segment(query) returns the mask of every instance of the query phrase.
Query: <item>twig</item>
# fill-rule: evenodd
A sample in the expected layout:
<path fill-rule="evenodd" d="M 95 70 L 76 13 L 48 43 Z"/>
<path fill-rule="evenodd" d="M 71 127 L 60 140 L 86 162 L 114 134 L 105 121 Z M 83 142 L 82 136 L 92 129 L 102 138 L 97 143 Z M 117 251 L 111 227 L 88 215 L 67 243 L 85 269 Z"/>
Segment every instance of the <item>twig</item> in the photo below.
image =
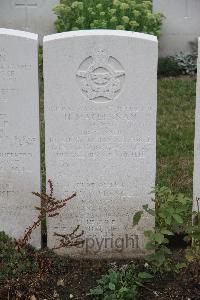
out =
<path fill-rule="evenodd" d="M 33 230 L 40 226 L 41 222 L 46 219 L 46 217 L 52 218 L 57 216 L 60 214 L 60 210 L 64 207 L 66 206 L 67 202 L 74 198 L 76 196 L 76 192 L 69 197 L 63 200 L 56 200 L 56 199 L 53 195 L 54 190 L 53 188 L 53 184 L 51 180 L 49 180 L 50 193 L 49 194 L 43 193 L 33 192 L 32 194 L 40 198 L 42 203 L 41 207 L 36 207 L 36 210 L 40 211 L 36 221 L 30 226 L 26 229 L 23 237 L 17 241 L 16 242 L 16 249 L 19 251 L 26 246 L 31 237 Z"/>
<path fill-rule="evenodd" d="M 57 250 L 63 248 L 74 247 L 82 244 L 82 245 L 86 242 L 83 240 L 77 240 L 84 235 L 84 231 L 82 231 L 78 234 L 74 234 L 77 233 L 80 227 L 80 225 L 78 225 L 73 231 L 72 233 L 64 235 L 65 234 L 62 234 L 54 233 L 54 236 L 61 237 L 60 242 L 59 240 L 59 245 L 54 247 L 53 250 Z"/>

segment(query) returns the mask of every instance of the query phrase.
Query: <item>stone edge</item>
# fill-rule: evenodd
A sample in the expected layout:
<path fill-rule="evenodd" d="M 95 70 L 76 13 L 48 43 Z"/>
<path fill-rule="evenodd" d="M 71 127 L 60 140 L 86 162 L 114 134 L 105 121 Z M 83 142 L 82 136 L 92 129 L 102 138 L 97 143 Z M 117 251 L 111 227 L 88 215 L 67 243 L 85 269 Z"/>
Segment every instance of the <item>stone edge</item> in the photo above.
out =
<path fill-rule="evenodd" d="M 37 41 L 38 40 L 38 36 L 37 34 L 23 31 L 11 29 L 4 28 L 0 28 L 0 35 L 14 36 L 19 37 L 25 38 Z"/>
<path fill-rule="evenodd" d="M 136 32 L 120 30 L 105 30 L 101 29 L 99 30 L 86 30 L 72 31 L 59 33 L 45 36 L 43 40 L 44 43 L 49 42 L 56 40 L 61 40 L 61 39 L 77 37 L 92 36 L 101 36 L 103 35 L 108 36 L 112 36 L 127 37 L 139 39 L 144 40 L 149 40 L 149 41 L 158 43 L 158 41 L 157 37 L 153 35 Z"/>

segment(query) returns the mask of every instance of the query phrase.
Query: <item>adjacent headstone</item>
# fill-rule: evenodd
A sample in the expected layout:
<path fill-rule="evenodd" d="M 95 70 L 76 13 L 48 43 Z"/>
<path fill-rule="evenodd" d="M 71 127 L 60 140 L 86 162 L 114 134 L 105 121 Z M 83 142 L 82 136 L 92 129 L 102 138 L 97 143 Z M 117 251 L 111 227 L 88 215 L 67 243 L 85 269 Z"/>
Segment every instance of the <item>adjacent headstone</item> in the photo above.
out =
<path fill-rule="evenodd" d="M 84 232 L 85 245 L 74 248 L 61 249 L 57 252 L 76 257 L 95 258 L 122 258 L 142 255 L 146 253 L 144 245 L 146 241 L 143 233 L 144 229 L 151 229 L 154 225 L 154 219 L 146 215 L 139 227 L 133 228 L 132 223 L 133 214 L 142 208 L 143 204 L 151 204 L 151 197 L 150 192 L 155 185 L 156 155 L 157 59 L 157 37 L 132 32 L 103 30 L 92 30 L 63 33 L 45 37 L 44 42 L 45 117 L 46 129 L 46 176 L 53 181 L 56 199 L 63 199 L 77 191 L 77 197 L 69 202 L 66 207 L 62 209 L 60 216 L 48 219 L 48 247 L 53 248 L 59 244 L 59 239 L 53 233 L 64 234 L 71 233 L 79 224 Z"/>
<path fill-rule="evenodd" d="M 58 0 L 0 0 L 0 27 L 15 29 L 27 31 L 32 32 L 39 34 L 39 37 L 41 42 L 44 35 L 50 34 L 55 32 L 54 24 L 56 17 L 52 10 L 56 5 L 61 2 Z"/>
<path fill-rule="evenodd" d="M 39 104 L 38 81 L 38 36 L 34 34 L 12 30 L 4 29 L 0 29 L 0 230 L 17 239 L 21 238 L 26 228 L 31 225 L 36 218 L 37 214 L 35 207 L 40 205 L 39 201 L 32 194 L 33 191 L 40 191 L 40 154 L 39 131 Z M 40 229 L 33 232 L 32 245 L 39 247 L 41 238 Z"/>
<path fill-rule="evenodd" d="M 194 207 L 193 205 L 195 211 L 197 211 L 199 205 L 200 208 L 200 39 L 199 37 L 198 50 L 198 61 L 197 66 L 198 64 L 197 79 L 197 86 L 196 105 L 196 111 L 195 130 L 195 140 L 194 159 L 194 170 L 193 183 Z"/>
<path fill-rule="evenodd" d="M 200 0 L 153 0 L 153 9 L 155 13 L 163 13 L 165 17 L 161 31 L 161 36 L 159 40 L 160 49 L 159 54 L 161 57 L 172 56 L 176 54 L 181 52 L 186 53 L 193 53 L 194 49 L 194 44 L 196 44 L 197 39 L 200 35 L 200 24 L 199 20 L 200 4 Z"/>

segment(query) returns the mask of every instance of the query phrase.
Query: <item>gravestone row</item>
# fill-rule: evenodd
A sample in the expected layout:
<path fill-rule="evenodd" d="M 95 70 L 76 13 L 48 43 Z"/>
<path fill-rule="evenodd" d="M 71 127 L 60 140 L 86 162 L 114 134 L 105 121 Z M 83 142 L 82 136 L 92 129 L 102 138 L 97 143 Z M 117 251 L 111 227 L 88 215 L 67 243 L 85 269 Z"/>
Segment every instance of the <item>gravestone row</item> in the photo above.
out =
<path fill-rule="evenodd" d="M 145 243 L 144 230 L 154 227 L 154 218 L 146 216 L 137 228 L 132 227 L 132 217 L 144 204 L 151 203 L 151 190 L 155 186 L 156 154 L 157 63 L 158 51 L 157 39 L 152 36 L 139 33 L 102 30 L 63 33 L 44 37 L 44 67 L 46 163 L 46 178 L 52 180 L 56 198 L 63 199 L 76 192 L 78 196 L 70 201 L 58 217 L 47 220 L 48 246 L 52 249 L 58 241 L 54 233 L 71 233 L 78 224 L 84 232 L 85 245 L 79 247 L 59 250 L 59 253 L 77 257 L 94 258 L 120 258 L 145 255 Z M 18 239 L 23 233 L 24 229 L 36 219 L 35 206 L 39 205 L 31 192 L 40 190 L 39 94 L 38 89 L 38 35 L 1 28 L 0 33 L 0 184 L 0 230 Z M 40 248 L 40 229 L 34 233 L 31 243 Z M 195 188 L 195 195 L 199 195 L 198 167 L 194 176 Z M 199 134 L 196 130 L 196 167 L 198 164 Z M 197 129 L 199 120 L 198 105 L 197 100 Z"/>

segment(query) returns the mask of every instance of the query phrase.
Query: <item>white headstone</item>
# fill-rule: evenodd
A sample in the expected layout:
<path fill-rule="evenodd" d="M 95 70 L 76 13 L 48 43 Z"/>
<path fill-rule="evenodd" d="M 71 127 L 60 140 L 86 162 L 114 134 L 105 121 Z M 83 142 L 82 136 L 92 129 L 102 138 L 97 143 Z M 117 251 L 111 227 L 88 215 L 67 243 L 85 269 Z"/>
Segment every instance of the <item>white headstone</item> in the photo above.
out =
<path fill-rule="evenodd" d="M 197 201 L 200 206 L 200 39 L 199 37 L 198 50 L 198 61 L 197 66 L 198 64 L 197 79 L 197 86 L 196 105 L 196 111 L 195 130 L 195 140 L 194 159 L 194 173 L 193 184 L 194 204 L 194 210 L 198 210 L 196 209 L 198 208 Z"/>
<path fill-rule="evenodd" d="M 38 39 L 37 35 L 29 33 L 5 29 L 0 29 L 0 231 L 4 231 L 11 236 L 17 239 L 22 237 L 25 229 L 35 220 L 37 213 L 34 207 L 40 205 L 39 201 L 31 193 L 34 191 L 40 191 L 40 154 L 39 131 L 39 104 L 38 81 Z M 32 245 L 40 247 L 40 228 L 33 233 Z"/>
<path fill-rule="evenodd" d="M 159 47 L 160 45 L 159 56 L 164 57 L 174 55 L 181 52 L 188 53 L 192 53 L 192 50 L 190 42 L 195 42 L 200 34 L 200 24 L 199 20 L 200 4 L 200 0 L 153 0 L 153 9 L 155 13 L 163 13 L 165 17 L 163 21 L 163 25 L 161 29 L 161 36 L 159 40 Z"/>
<path fill-rule="evenodd" d="M 85 245 L 81 248 L 62 249 L 58 253 L 64 253 L 77 257 L 99 258 L 130 257 L 145 254 L 143 230 L 152 228 L 154 224 L 154 219 L 146 216 L 138 228 L 133 228 L 132 223 L 133 214 L 141 208 L 143 204 L 151 203 L 151 197 L 150 193 L 155 184 L 156 152 L 157 60 L 157 38 L 149 35 L 122 31 L 98 30 L 63 33 L 45 37 L 44 42 L 45 113 L 46 131 L 46 161 L 47 179 L 52 179 L 54 186 L 55 196 L 62 199 L 77 191 L 77 197 L 69 202 L 62 212 L 60 216 L 48 220 L 48 247 L 53 248 L 58 242 L 53 233 L 69 233 L 79 224 L 84 232 Z"/>
<path fill-rule="evenodd" d="M 33 32 L 38 34 L 41 42 L 44 35 L 50 34 L 55 32 L 54 25 L 56 18 L 55 13 L 51 10 L 61 1 L 57 0 L 0 0 L 0 27 L 15 29 Z"/>

